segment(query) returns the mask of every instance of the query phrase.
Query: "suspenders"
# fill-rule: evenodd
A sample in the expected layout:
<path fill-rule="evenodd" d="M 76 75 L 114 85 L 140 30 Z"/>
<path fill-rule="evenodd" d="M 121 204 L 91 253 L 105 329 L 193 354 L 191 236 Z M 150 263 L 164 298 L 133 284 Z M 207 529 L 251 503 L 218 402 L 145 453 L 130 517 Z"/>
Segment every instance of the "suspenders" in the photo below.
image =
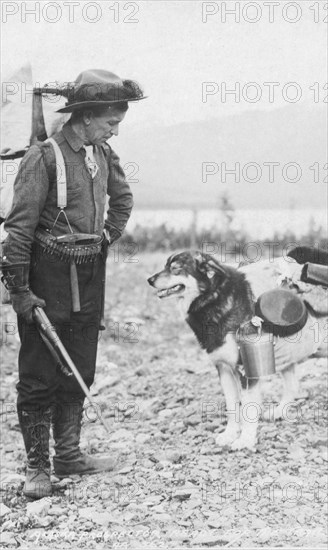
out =
<path fill-rule="evenodd" d="M 51 143 L 54 149 L 56 162 L 57 184 L 57 204 L 58 208 L 63 209 L 67 206 L 67 187 L 66 170 L 63 156 L 60 148 L 57 143 L 54 139 L 50 137 L 46 141 Z"/>
<path fill-rule="evenodd" d="M 59 211 L 54 223 L 53 226 L 54 227 L 61 213 L 64 215 L 71 233 L 73 232 L 64 209 L 67 207 L 67 187 L 66 170 L 63 155 L 56 141 L 52 138 L 48 138 L 46 141 L 51 143 L 54 149 L 56 162 L 57 198 L 57 204 Z M 79 312 L 81 308 L 80 303 L 78 279 L 76 265 L 73 257 L 70 261 L 70 282 L 72 298 L 72 308 L 74 312 Z"/>

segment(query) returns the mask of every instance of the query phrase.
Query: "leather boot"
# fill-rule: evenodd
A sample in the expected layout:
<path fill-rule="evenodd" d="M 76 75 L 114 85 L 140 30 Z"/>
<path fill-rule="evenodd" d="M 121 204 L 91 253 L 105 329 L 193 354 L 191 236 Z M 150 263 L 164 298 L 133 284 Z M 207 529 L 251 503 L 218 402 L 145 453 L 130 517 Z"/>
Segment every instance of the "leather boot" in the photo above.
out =
<path fill-rule="evenodd" d="M 34 499 L 39 499 L 51 495 L 52 491 L 50 477 L 49 442 L 49 436 L 51 420 L 51 409 L 44 410 L 40 410 L 35 411 L 19 410 L 18 415 L 27 455 L 27 462 L 26 477 L 23 492 L 27 497 Z"/>
<path fill-rule="evenodd" d="M 55 442 L 55 456 L 53 461 L 54 465 L 55 475 L 60 478 L 66 477 L 76 474 L 81 475 L 98 473 L 104 471 L 109 471 L 114 469 L 115 461 L 109 457 L 96 458 L 82 453 L 79 447 L 83 410 L 83 405 L 84 399 L 69 403 L 60 403 L 53 420 L 53 434 Z"/>

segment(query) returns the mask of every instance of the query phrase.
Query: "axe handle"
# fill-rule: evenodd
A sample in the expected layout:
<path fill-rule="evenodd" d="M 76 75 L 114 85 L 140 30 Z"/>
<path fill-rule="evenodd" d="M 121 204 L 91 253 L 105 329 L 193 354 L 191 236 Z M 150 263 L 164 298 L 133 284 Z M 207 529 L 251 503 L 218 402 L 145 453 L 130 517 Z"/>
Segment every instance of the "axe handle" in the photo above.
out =
<path fill-rule="evenodd" d="M 74 261 L 70 261 L 70 284 L 71 288 L 72 304 L 72 308 L 73 312 L 78 312 L 81 310 L 80 303 L 79 288 L 77 272 L 76 265 Z"/>

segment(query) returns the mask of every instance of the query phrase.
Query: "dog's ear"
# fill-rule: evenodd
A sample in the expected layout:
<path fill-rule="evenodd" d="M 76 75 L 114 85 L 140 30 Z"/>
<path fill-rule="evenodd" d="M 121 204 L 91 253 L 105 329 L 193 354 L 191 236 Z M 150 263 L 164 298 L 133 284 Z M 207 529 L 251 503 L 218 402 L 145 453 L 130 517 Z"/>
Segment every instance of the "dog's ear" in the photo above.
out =
<path fill-rule="evenodd" d="M 227 276 L 225 269 L 217 262 L 212 259 L 207 262 L 207 277 L 211 279 L 212 278 L 216 275 L 218 274 L 225 279 Z"/>
<path fill-rule="evenodd" d="M 172 260 L 175 255 L 176 254 L 171 254 L 173 255 L 170 255 L 166 262 L 165 267 L 166 268 L 170 266 Z"/>
<path fill-rule="evenodd" d="M 223 267 L 213 258 L 207 255 L 206 256 L 198 252 L 195 257 L 196 267 L 199 272 L 204 275 L 209 279 L 213 279 L 216 275 L 220 274 L 220 279 L 225 279 L 227 276 L 227 274 Z"/>

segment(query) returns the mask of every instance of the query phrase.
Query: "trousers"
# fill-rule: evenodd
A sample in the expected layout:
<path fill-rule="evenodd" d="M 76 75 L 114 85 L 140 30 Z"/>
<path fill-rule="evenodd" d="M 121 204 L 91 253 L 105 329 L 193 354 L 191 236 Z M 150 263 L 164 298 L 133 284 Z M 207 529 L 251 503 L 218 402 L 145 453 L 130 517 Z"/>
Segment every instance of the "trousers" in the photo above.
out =
<path fill-rule="evenodd" d="M 54 326 L 58 335 L 87 386 L 90 387 L 94 380 L 104 286 L 105 270 L 105 260 L 100 253 L 94 262 L 77 265 L 77 270 L 81 310 L 77 312 L 72 312 L 72 303 L 70 281 L 70 263 L 61 261 L 48 254 L 32 254 L 30 272 L 30 286 L 32 291 L 46 302 L 45 312 Z M 18 316 L 18 327 L 21 343 L 18 360 L 19 372 L 19 380 L 16 386 L 18 392 L 17 403 L 18 409 L 31 410 L 48 407 L 58 401 L 71 402 L 78 400 L 84 395 L 74 376 L 68 376 L 63 373 L 43 341 L 35 325 L 27 324 Z"/>

